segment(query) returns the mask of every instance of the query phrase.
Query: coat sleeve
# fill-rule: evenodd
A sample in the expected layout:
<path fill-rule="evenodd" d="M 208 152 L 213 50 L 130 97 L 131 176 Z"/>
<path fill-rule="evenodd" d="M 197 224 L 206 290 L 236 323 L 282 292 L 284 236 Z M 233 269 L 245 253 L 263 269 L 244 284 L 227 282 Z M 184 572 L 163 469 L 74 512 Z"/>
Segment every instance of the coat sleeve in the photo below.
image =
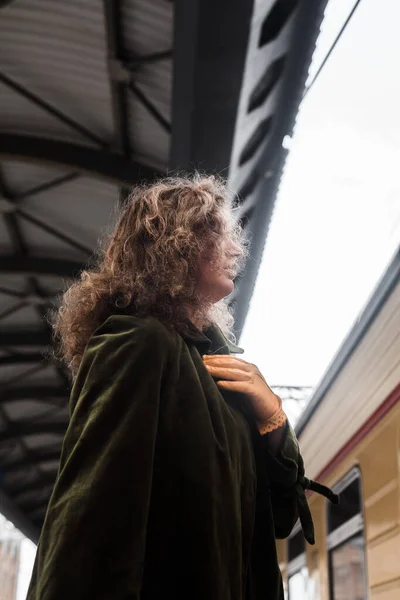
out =
<path fill-rule="evenodd" d="M 146 541 L 146 531 L 152 483 L 153 462 L 158 423 L 161 390 L 171 353 L 167 343 L 172 343 L 162 329 L 147 327 L 137 322 L 117 321 L 99 328 L 87 346 L 78 377 L 72 390 L 70 402 L 73 408 L 68 428 L 64 438 L 59 469 L 40 536 L 27 600 L 84 600 L 88 599 L 139 600 L 140 596 Z"/>
<path fill-rule="evenodd" d="M 304 535 L 310 544 L 314 544 L 314 527 L 305 492 L 304 464 L 296 436 L 289 422 L 285 426 L 285 431 L 278 450 L 274 452 L 270 446 L 268 434 L 260 435 L 259 446 L 266 461 L 266 467 L 267 471 L 274 522 L 276 538 L 285 538 L 289 536 L 298 518 L 300 519 Z"/>

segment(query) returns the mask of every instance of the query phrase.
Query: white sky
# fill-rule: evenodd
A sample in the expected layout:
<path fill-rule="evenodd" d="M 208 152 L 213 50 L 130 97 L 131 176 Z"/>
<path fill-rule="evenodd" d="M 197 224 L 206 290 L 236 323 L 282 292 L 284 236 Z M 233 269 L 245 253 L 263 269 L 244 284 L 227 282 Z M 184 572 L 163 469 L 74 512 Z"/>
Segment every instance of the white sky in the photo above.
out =
<path fill-rule="evenodd" d="M 400 79 L 397 75 L 400 53 L 398 30 L 400 7 L 398 0 L 363 0 L 315 85 L 302 105 L 280 189 L 264 255 L 249 312 L 240 342 L 245 351 L 243 359 L 256 363 L 271 385 L 316 385 L 357 317 L 391 258 L 400 240 L 400 185 L 397 165 L 400 143 Z M 356 0 L 330 0 L 311 73 L 315 72 Z M 35 546 L 27 540 L 23 543 L 20 574 L 16 600 L 25 600 L 35 553 Z M 292 408 L 292 422 L 297 415 Z"/>
<path fill-rule="evenodd" d="M 398 163 L 400 143 L 400 79 L 397 75 L 400 53 L 398 30 L 400 7 L 398 0 L 363 0 L 316 82 L 301 107 L 250 309 L 239 345 L 245 349 L 244 359 L 256 364 L 271 385 L 317 385 L 343 340 L 346 336 L 394 253 L 400 239 L 400 188 Z M 356 0 L 330 0 L 312 72 L 316 71 Z M 292 421 L 298 416 L 291 412 Z"/>

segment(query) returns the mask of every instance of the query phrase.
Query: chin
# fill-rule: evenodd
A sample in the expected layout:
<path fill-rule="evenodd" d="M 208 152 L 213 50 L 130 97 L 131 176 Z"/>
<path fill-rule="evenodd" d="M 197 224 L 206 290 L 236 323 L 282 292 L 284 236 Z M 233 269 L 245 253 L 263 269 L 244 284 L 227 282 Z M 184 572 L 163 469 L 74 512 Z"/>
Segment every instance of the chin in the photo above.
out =
<path fill-rule="evenodd" d="M 220 282 L 219 289 L 219 299 L 221 299 L 227 296 L 233 292 L 234 288 L 234 283 L 232 279 L 225 277 L 224 277 L 223 281 Z"/>
<path fill-rule="evenodd" d="M 224 274 L 217 277 L 209 278 L 209 279 L 203 289 L 206 297 L 213 303 L 215 303 L 228 296 L 234 291 L 234 282 L 228 275 Z"/>

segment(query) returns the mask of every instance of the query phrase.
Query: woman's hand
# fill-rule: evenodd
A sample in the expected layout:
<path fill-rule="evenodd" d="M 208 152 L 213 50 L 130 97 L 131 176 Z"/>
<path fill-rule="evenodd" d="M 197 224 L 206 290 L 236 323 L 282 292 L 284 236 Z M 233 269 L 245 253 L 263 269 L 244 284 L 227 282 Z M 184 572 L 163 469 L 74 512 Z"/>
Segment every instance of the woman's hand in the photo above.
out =
<path fill-rule="evenodd" d="M 273 393 L 259 370 L 255 365 L 230 355 L 203 355 L 203 361 L 207 369 L 211 376 L 221 379 L 215 383 L 220 387 L 229 390 L 241 392 L 249 398 L 255 415 L 256 420 L 260 423 L 264 423 L 279 411 L 281 407 L 281 402 L 279 397 Z"/>

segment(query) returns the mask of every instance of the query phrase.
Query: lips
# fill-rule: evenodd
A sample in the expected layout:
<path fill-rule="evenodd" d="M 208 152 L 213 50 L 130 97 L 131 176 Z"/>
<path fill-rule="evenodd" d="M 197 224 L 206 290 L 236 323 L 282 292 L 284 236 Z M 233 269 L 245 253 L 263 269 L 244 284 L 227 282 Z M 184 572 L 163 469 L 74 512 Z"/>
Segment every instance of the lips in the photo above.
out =
<path fill-rule="evenodd" d="M 236 276 L 236 272 L 235 271 L 230 269 L 226 269 L 226 273 L 231 277 L 234 278 Z"/>

